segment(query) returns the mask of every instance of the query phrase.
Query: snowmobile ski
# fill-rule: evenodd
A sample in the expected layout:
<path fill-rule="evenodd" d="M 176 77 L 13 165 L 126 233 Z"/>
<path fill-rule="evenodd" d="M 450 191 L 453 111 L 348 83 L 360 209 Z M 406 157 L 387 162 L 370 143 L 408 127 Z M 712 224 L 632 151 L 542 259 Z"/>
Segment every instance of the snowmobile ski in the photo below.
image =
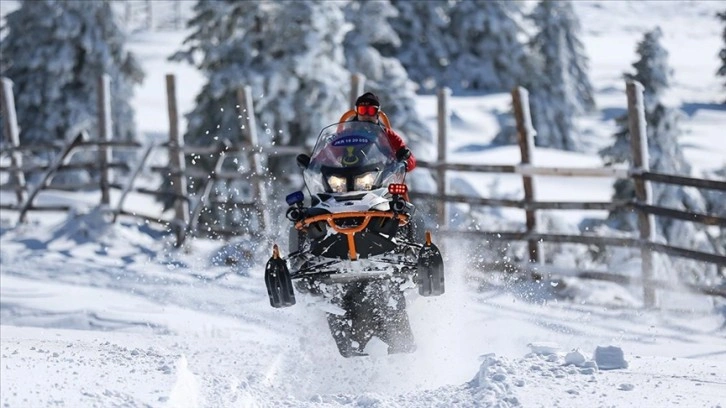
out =
<path fill-rule="evenodd" d="M 285 260 L 280 257 L 278 245 L 273 245 L 273 254 L 267 263 L 265 270 L 265 280 L 270 301 L 271 306 L 277 308 L 288 307 L 294 305 L 296 301 L 293 288 L 293 284 Z"/>
<path fill-rule="evenodd" d="M 445 282 L 443 260 L 440 252 L 437 246 L 431 242 L 431 235 L 429 231 L 426 232 L 426 242 L 420 251 L 417 265 L 418 287 L 420 296 L 438 296 L 444 294 L 445 290 Z"/>

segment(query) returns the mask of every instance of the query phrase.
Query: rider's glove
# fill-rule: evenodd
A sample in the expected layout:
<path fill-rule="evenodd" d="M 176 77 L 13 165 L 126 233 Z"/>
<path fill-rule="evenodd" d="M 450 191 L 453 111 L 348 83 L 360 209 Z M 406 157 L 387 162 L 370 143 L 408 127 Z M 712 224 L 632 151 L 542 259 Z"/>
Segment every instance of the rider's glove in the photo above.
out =
<path fill-rule="evenodd" d="M 302 169 L 306 169 L 308 167 L 311 160 L 310 156 L 306 154 L 299 154 L 296 158 L 297 165 Z"/>
<path fill-rule="evenodd" d="M 403 162 L 407 161 L 410 156 L 411 156 L 411 152 L 408 148 L 404 146 L 399 149 L 396 153 L 396 159 L 399 161 L 403 161 Z"/>

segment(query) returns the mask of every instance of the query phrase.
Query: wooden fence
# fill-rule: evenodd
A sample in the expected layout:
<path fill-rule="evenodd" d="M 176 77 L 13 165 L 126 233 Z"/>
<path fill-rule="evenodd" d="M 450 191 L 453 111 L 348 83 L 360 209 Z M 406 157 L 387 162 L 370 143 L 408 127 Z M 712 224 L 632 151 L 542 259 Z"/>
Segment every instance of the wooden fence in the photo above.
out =
<path fill-rule="evenodd" d="M 529 259 L 515 265 L 518 269 L 529 272 L 534 279 L 540 279 L 543 273 L 562 273 L 562 269 L 551 265 L 543 265 L 541 243 L 568 243 L 592 245 L 638 247 L 642 258 L 642 277 L 636 282 L 643 285 L 644 302 L 648 307 L 656 304 L 655 289 L 672 287 L 653 278 L 653 252 L 710 263 L 726 269 L 726 255 L 692 250 L 655 242 L 654 215 L 726 227 L 726 218 L 653 206 L 650 183 L 654 182 L 726 191 L 726 182 L 649 172 L 642 85 L 631 81 L 626 85 L 632 157 L 631 167 L 585 168 L 542 167 L 532 165 L 535 132 L 530 117 L 527 91 L 519 87 L 511 92 L 522 161 L 515 165 L 460 164 L 447 162 L 447 141 L 449 130 L 449 89 L 441 89 L 438 94 L 438 153 L 436 162 L 418 161 L 418 167 L 431 170 L 437 182 L 436 194 L 411 191 L 412 198 L 432 200 L 436 203 L 439 233 L 449 236 L 464 236 L 481 240 L 526 241 Z M 11 181 L 0 188 L 15 191 L 16 203 L 1 208 L 17 210 L 19 222 L 25 222 L 27 211 L 68 210 L 68 206 L 41 206 L 33 203 L 41 190 L 55 189 L 72 190 L 96 187 L 101 191 L 101 206 L 110 206 L 109 189 L 120 190 L 120 198 L 112 211 L 114 222 L 120 215 L 136 217 L 169 226 L 176 234 L 178 246 L 182 244 L 187 236 L 197 232 L 199 216 L 205 206 L 230 206 L 250 209 L 257 214 L 261 232 L 270 224 L 263 164 L 265 155 L 293 155 L 301 152 L 301 148 L 277 146 L 273 149 L 259 147 L 250 88 L 241 89 L 237 96 L 242 129 L 246 131 L 243 143 L 234 145 L 227 140 L 208 147 L 187 147 L 180 136 L 173 74 L 166 77 L 169 119 L 169 142 L 145 146 L 132 142 L 111 141 L 111 124 L 108 80 L 105 76 L 99 80 L 99 137 L 89 141 L 88 126 L 84 124 L 68 131 L 67 143 L 42 146 L 20 146 L 10 80 L 2 79 L 2 105 L 6 138 L 11 146 L 1 152 L 10 156 L 10 165 L 0 166 L 0 171 L 10 174 Z M 638 214 L 639 237 L 621 238 L 585 235 L 552 234 L 538 230 L 538 210 L 610 210 L 630 209 Z M 636 188 L 636 199 L 632 201 L 590 202 L 551 202 L 535 201 L 535 176 L 632 178 Z M 459 231 L 448 228 L 447 203 L 466 203 L 473 205 L 517 208 L 524 211 L 524 231 Z M 447 173 L 451 171 L 486 173 L 515 174 L 522 176 L 524 196 L 521 200 L 498 199 L 448 194 Z M 142 214 L 124 209 L 124 202 L 131 191 L 142 194 L 171 197 L 174 203 L 174 217 L 164 220 L 155 214 Z M 251 179 L 253 196 L 249 201 L 210 201 L 210 195 L 217 181 Z M 55 186 L 48 183 L 59 170 L 80 168 L 100 174 L 97 185 Z M 173 191 L 162 191 L 135 187 L 136 177 L 147 169 L 170 177 Z M 22 153 L 43 148 L 57 150 L 56 159 L 47 165 L 22 166 Z M 111 148 L 144 149 L 136 166 L 132 169 L 125 163 L 112 161 Z M 214 170 L 209 173 L 185 167 L 186 155 L 203 155 L 216 158 Z M 224 172 L 222 163 L 233 153 L 246 155 L 251 167 L 245 171 Z M 69 164 L 68 159 L 76 150 L 97 149 L 98 161 Z M 580 277 L 632 282 L 632 278 L 596 271 L 580 271 L 575 274 Z M 168 157 L 168 166 L 147 166 L 154 150 L 166 150 Z M 351 90 L 351 103 L 364 88 L 364 77 L 353 75 Z M 127 171 L 129 175 L 124 185 L 110 182 L 109 174 L 112 169 Z M 690 290 L 726 296 L 726 288 L 690 286 Z M 187 195 L 187 179 L 201 180 L 200 193 L 193 197 Z M 42 171 L 41 181 L 29 189 L 25 181 L 27 173 Z M 221 228 L 214 231 L 224 237 L 240 232 Z"/>
<path fill-rule="evenodd" d="M 446 142 L 448 127 L 445 120 L 439 122 L 438 160 L 434 162 L 419 161 L 417 166 L 433 170 L 437 175 L 437 194 L 411 192 L 413 198 L 439 201 L 438 224 L 443 226 L 441 233 L 478 239 L 509 241 L 527 241 L 529 260 L 514 266 L 531 273 L 534 279 L 540 279 L 543 272 L 563 271 L 542 265 L 542 251 L 539 243 L 572 243 L 576 244 L 633 247 L 640 248 L 642 263 L 642 276 L 639 281 L 643 286 L 644 303 L 648 306 L 656 305 L 655 289 L 673 287 L 666 282 L 654 280 L 653 252 L 714 264 L 723 272 L 726 268 L 726 255 L 693 250 L 656 242 L 654 216 L 667 217 L 726 228 L 726 218 L 708 214 L 702 214 L 655 206 L 652 202 L 651 182 L 718 190 L 726 192 L 726 181 L 698 179 L 649 171 L 648 149 L 642 84 L 628 80 L 626 87 L 632 159 L 631 167 L 588 168 L 540 167 L 531 165 L 534 148 L 534 131 L 529 113 L 528 92 L 520 87 L 512 91 L 512 100 L 522 161 L 517 165 L 481 165 L 448 163 L 446 155 Z M 538 231 L 537 210 L 618 210 L 631 210 L 637 212 L 639 232 L 638 238 L 619 238 L 580 234 L 576 235 L 552 234 Z M 631 178 L 635 183 L 636 200 L 603 202 L 544 202 L 535 200 L 535 186 L 533 176 Z M 525 231 L 455 231 L 447 228 L 449 219 L 443 203 L 466 203 L 472 205 L 518 208 L 525 211 Z M 515 174 L 521 175 L 525 197 L 521 200 L 509 200 L 461 196 L 448 194 L 446 183 L 446 171 Z M 604 279 L 622 282 L 630 279 L 624 276 L 595 271 L 573 273 L 579 277 Z M 439 91 L 439 117 L 449 118 L 447 90 Z M 689 289 L 703 293 L 726 295 L 726 289 L 694 285 L 690 285 Z"/>
<path fill-rule="evenodd" d="M 238 92 L 241 120 L 245 121 L 243 128 L 247 130 L 246 144 L 233 145 L 227 140 L 208 147 L 189 147 L 184 145 L 179 130 L 174 75 L 168 75 L 166 79 L 169 120 L 169 142 L 151 144 L 144 146 L 136 142 L 110 141 L 112 125 L 110 113 L 109 78 L 105 75 L 99 79 L 98 139 L 92 140 L 89 135 L 89 123 L 83 123 L 66 132 L 66 142 L 52 143 L 41 145 L 20 145 L 11 81 L 6 78 L 2 79 L 2 105 L 6 139 L 10 144 L 1 152 L 10 156 L 10 164 L 0 166 L 0 171 L 10 175 L 10 182 L 0 186 L 1 191 L 15 191 L 15 204 L 2 203 L 0 208 L 18 211 L 18 223 L 26 222 L 28 211 L 68 211 L 72 207 L 65 205 L 40 205 L 35 203 L 38 194 L 44 190 L 74 191 L 96 189 L 101 193 L 100 204 L 112 214 L 114 223 L 120 215 L 130 216 L 167 226 L 175 233 L 177 245 L 181 245 L 187 236 L 194 233 L 198 225 L 198 218 L 205 206 L 224 205 L 250 209 L 259 215 L 260 232 L 264 232 L 270 224 L 262 163 L 253 116 L 244 112 L 254 112 L 249 87 Z M 173 218 L 166 219 L 158 215 L 126 210 L 124 204 L 130 192 L 146 195 L 171 198 L 174 210 Z M 247 202 L 218 202 L 209 200 L 215 181 L 252 179 L 253 197 Z M 97 184 L 53 185 L 50 180 L 63 170 L 82 169 L 99 176 Z M 137 179 L 145 170 L 168 176 L 172 190 L 152 189 L 135 186 Z M 186 168 L 185 155 L 211 155 L 216 157 L 215 171 L 208 173 Z M 222 164 L 229 154 L 234 152 L 247 154 L 251 168 L 240 172 L 221 172 Z M 50 164 L 23 166 L 23 152 L 53 151 L 56 157 Z M 126 162 L 112 161 L 111 148 L 122 149 L 143 149 L 133 170 Z M 88 150 L 98 150 L 98 160 L 68 163 L 73 154 Z M 167 151 L 168 166 L 149 166 L 148 161 L 156 150 Z M 111 182 L 110 169 L 123 170 L 129 174 L 125 184 Z M 187 191 L 187 179 L 201 180 L 200 194 L 191 197 Z M 115 207 L 110 208 L 110 189 L 117 189 L 121 193 Z M 40 181 L 31 187 L 26 182 L 26 174 L 40 173 Z M 216 232 L 222 235 L 234 235 L 236 231 L 222 229 Z M 276 152 L 285 152 L 286 148 L 276 148 Z"/>

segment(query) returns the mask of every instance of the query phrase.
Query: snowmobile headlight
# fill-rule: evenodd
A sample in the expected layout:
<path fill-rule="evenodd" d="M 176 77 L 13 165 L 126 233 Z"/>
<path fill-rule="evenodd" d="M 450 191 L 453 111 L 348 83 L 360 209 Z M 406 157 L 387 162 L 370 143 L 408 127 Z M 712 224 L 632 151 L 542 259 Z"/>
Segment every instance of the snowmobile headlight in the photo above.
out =
<path fill-rule="evenodd" d="M 354 185 L 355 191 L 368 191 L 372 190 L 374 184 L 377 178 L 378 172 L 368 172 L 355 178 Z"/>
<path fill-rule="evenodd" d="M 347 181 L 345 177 L 335 175 L 331 175 L 327 180 L 329 185 L 333 192 L 338 193 L 346 192 L 347 188 Z"/>

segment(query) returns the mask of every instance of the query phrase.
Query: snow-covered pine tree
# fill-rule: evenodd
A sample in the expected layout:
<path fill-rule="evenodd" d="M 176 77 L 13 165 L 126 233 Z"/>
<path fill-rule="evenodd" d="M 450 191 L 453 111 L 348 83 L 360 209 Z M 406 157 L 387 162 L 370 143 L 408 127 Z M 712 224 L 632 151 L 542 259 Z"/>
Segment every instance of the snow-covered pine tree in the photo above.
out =
<path fill-rule="evenodd" d="M 304 146 L 314 141 L 321 128 L 335 120 L 341 110 L 347 107 L 347 93 L 344 88 L 349 79 L 345 70 L 342 40 L 346 28 L 342 12 L 334 3 L 318 0 L 296 1 L 294 8 L 272 2 L 199 1 L 195 7 L 196 14 L 189 24 L 195 31 L 185 42 L 186 48 L 172 56 L 176 60 L 186 60 L 194 64 L 207 75 L 208 81 L 197 97 L 195 109 L 187 115 L 189 126 L 185 135 L 185 142 L 195 145 L 207 145 L 213 140 L 228 138 L 233 141 L 240 141 L 246 134 L 240 130 L 235 93 L 247 84 L 252 90 L 261 143 Z"/>
<path fill-rule="evenodd" d="M 662 33 L 659 27 L 647 33 L 637 47 L 638 60 L 631 65 L 635 68 L 635 74 L 626 74 L 625 78 L 636 80 L 644 86 L 644 99 L 650 170 L 656 172 L 677 175 L 690 175 L 691 167 L 686 160 L 678 140 L 680 133 L 679 124 L 682 114 L 677 110 L 664 106 L 660 100 L 669 87 L 672 71 L 668 64 L 668 53 L 661 43 Z M 671 245 L 711 252 L 715 249 L 702 225 L 692 222 L 677 220 L 665 217 L 656 217 L 657 233 Z M 658 206 L 700 213 L 706 212 L 706 204 L 703 196 L 695 188 L 658 183 L 653 183 L 653 203 Z M 628 120 L 627 115 L 616 119 L 621 128 L 616 134 L 614 144 L 600 152 L 607 163 L 621 163 L 630 161 Z M 613 228 L 629 231 L 637 231 L 637 219 L 633 211 L 616 211 L 609 215 L 608 222 Z M 633 199 L 635 196 L 633 183 L 628 179 L 617 181 L 614 185 L 614 199 Z M 715 268 L 687 263 L 674 269 L 685 272 L 681 276 L 690 274 L 702 277 L 706 270 L 713 272 Z"/>
<path fill-rule="evenodd" d="M 225 138 L 238 143 L 246 136 L 246 131 L 240 129 L 236 96 L 237 90 L 246 85 L 251 86 L 260 144 L 307 146 L 311 145 L 323 127 L 334 122 L 347 107 L 347 86 L 350 78 L 345 69 L 342 42 L 347 27 L 339 4 L 322 0 L 303 0 L 292 3 L 258 1 L 240 2 L 227 0 L 214 2 L 200 1 L 195 5 L 195 15 L 188 25 L 195 31 L 185 40 L 185 48 L 174 55 L 172 59 L 190 61 L 207 76 L 207 82 L 197 97 L 195 108 L 187 116 L 189 125 L 184 137 L 189 145 L 208 145 Z M 299 170 L 296 166 L 294 157 L 270 158 L 267 166 L 276 183 L 270 190 L 275 200 L 300 186 Z M 197 158 L 190 165 L 200 166 L 209 171 L 212 165 L 207 158 Z M 238 165 L 243 170 L 250 169 L 242 156 Z M 189 186 L 193 191 L 197 186 Z"/>
<path fill-rule="evenodd" d="M 532 71 L 527 76 L 529 80 L 524 82 L 530 93 L 530 103 L 534 126 L 537 132 L 535 144 L 539 146 L 580 151 L 583 147 L 573 121 L 576 116 L 593 110 L 595 106 L 592 86 L 587 75 L 587 60 L 584 47 L 578 37 L 580 29 L 579 20 L 575 14 L 571 3 L 545 0 L 538 3 L 529 16 L 538 30 L 530 44 L 534 54 Z"/>
<path fill-rule="evenodd" d="M 448 64 L 451 50 L 458 46 L 448 32 L 449 22 L 449 12 L 455 1 L 451 0 L 429 0 L 425 1 L 391 0 L 391 4 L 398 10 L 397 15 L 389 20 L 391 26 L 397 34 L 400 40 L 400 46 L 382 44 L 376 46 L 386 56 L 391 56 L 397 58 L 407 71 L 410 79 L 419 85 L 418 93 L 433 93 L 442 82 L 443 75 Z"/>
<path fill-rule="evenodd" d="M 394 128 L 401 131 L 405 139 L 416 153 L 432 147 L 432 136 L 430 131 L 420 118 L 415 110 L 415 84 L 409 79 L 407 71 L 396 58 L 384 57 L 375 47 L 383 44 L 394 45 L 398 43 L 398 38 L 388 22 L 388 18 L 394 16 L 397 11 L 388 0 L 372 2 L 355 0 L 349 2 L 345 8 L 346 18 L 355 28 L 348 32 L 344 41 L 345 46 L 346 66 L 350 72 L 359 72 L 366 77 L 365 89 L 376 94 L 381 99 L 382 108 L 389 117 Z"/>
<path fill-rule="evenodd" d="M 640 56 L 639 60 L 632 64 L 635 69 L 635 74 L 624 74 L 624 78 L 636 80 L 644 86 L 644 103 L 647 116 L 652 113 L 660 102 L 662 95 L 670 86 L 670 79 L 672 75 L 672 70 L 668 64 L 668 53 L 661 44 L 662 32 L 659 27 L 645 34 L 643 40 L 636 46 L 636 53 Z M 615 135 L 615 139 L 613 144 L 601 150 L 600 154 L 608 164 L 628 162 L 631 154 L 630 149 L 628 122 L 627 114 L 615 119 L 620 130 Z M 648 126 L 649 141 L 655 129 Z"/>
<path fill-rule="evenodd" d="M 509 91 L 524 79 L 528 60 L 525 44 L 521 41 L 527 36 L 518 21 L 521 16 L 520 4 L 516 2 L 496 0 L 459 1 L 450 10 L 450 22 L 448 31 L 457 47 L 451 50 L 443 84 L 452 88 L 454 92 L 465 90 L 490 91 Z"/>
<path fill-rule="evenodd" d="M 141 83 L 144 75 L 134 56 L 125 50 L 125 37 L 115 20 L 108 0 L 89 2 L 61 0 L 22 1 L 19 8 L 7 15 L 3 29 L 5 35 L 0 45 L 0 64 L 2 75 L 14 81 L 15 102 L 21 134 L 21 144 L 61 141 L 70 128 L 89 120 L 91 135 L 97 135 L 97 98 L 98 78 L 105 73 L 111 76 L 111 97 L 113 124 L 113 140 L 131 140 L 136 138 L 134 112 L 130 105 L 134 85 Z"/>
<path fill-rule="evenodd" d="M 721 21 L 724 26 L 722 33 L 723 47 L 719 53 L 719 57 L 721 61 L 721 65 L 717 73 L 718 76 L 726 77 L 726 10 L 716 15 Z M 725 88 L 726 87 L 726 83 L 724 83 Z M 726 103 L 726 100 L 723 102 Z"/>

